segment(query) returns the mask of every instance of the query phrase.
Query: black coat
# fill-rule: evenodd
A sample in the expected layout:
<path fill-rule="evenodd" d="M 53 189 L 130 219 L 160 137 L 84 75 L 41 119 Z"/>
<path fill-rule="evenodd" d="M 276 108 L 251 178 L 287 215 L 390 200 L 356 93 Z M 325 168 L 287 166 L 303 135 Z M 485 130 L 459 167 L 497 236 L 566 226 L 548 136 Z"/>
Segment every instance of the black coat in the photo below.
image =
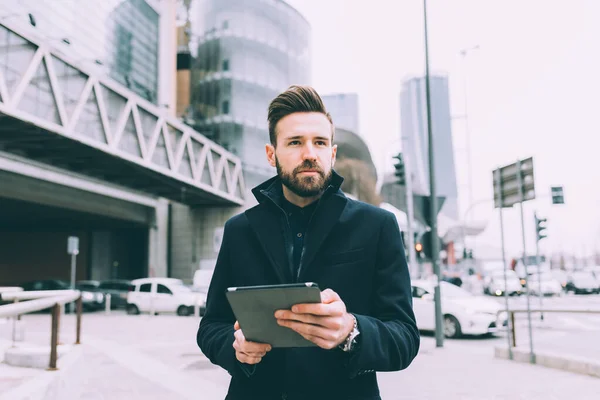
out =
<path fill-rule="evenodd" d="M 197 338 L 198 345 L 211 362 L 227 370 L 232 377 L 226 399 L 334 399 L 380 399 L 375 371 L 397 371 L 408 367 L 418 352 L 420 339 L 412 307 L 411 285 L 404 248 L 396 218 L 388 211 L 346 198 L 339 188 L 343 179 L 334 173 L 332 183 L 320 199 L 305 236 L 305 246 L 297 279 L 293 279 L 290 267 L 291 257 L 291 237 L 278 198 L 282 196 L 281 181 L 275 177 L 252 190 L 260 204 L 232 218 L 225 225 L 222 244 L 208 294 L 206 312 L 200 323 Z M 327 350 L 316 347 L 307 348 L 273 349 L 255 367 L 237 362 L 233 346 L 235 317 L 225 296 L 227 287 L 238 286 L 309 282 L 317 282 L 322 291 L 328 287 L 338 293 L 349 311 L 356 316 L 360 332 L 358 349 L 348 354 L 338 349 Z"/>

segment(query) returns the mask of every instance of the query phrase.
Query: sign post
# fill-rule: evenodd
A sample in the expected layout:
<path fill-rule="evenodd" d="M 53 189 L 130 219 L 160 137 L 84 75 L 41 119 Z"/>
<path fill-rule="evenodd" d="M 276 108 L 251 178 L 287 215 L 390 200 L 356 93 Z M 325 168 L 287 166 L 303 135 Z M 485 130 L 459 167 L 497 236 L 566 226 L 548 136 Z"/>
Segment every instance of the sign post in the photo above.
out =
<path fill-rule="evenodd" d="M 511 208 L 516 204 L 520 205 L 521 226 L 522 230 L 523 250 L 523 263 L 525 270 L 525 280 L 527 304 L 528 326 L 530 346 L 530 363 L 534 364 L 536 362 L 533 348 L 530 297 L 527 260 L 526 239 L 525 234 L 523 202 L 535 199 L 535 185 L 534 178 L 533 157 L 523 160 L 518 160 L 514 163 L 500 168 L 494 171 L 493 175 L 494 189 L 494 203 L 496 208 Z"/>
<path fill-rule="evenodd" d="M 68 247 L 67 251 L 71 256 L 70 282 L 71 289 L 75 290 L 76 270 L 76 257 L 79 252 L 79 238 L 71 235 L 68 239 Z M 74 303 L 69 303 L 69 312 L 74 312 Z"/>

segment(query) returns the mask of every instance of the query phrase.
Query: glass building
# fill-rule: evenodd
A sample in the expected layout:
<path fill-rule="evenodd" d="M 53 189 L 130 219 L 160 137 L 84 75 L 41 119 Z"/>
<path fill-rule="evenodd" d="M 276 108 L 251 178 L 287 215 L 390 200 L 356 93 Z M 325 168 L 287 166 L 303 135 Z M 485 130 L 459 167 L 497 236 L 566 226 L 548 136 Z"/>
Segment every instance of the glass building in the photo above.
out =
<path fill-rule="evenodd" d="M 432 75 L 430 79 L 431 91 L 431 113 L 432 129 L 435 140 L 434 152 L 435 156 L 435 170 L 437 195 L 446 197 L 441 213 L 454 220 L 458 220 L 458 195 L 451 122 L 448 80 L 446 76 Z M 429 178 L 427 118 L 425 92 L 425 79 L 421 77 L 414 77 L 403 82 L 400 98 L 401 116 L 401 128 L 402 136 L 408 136 L 408 148 L 403 150 L 410 157 L 413 176 L 413 190 L 420 194 L 429 194 Z"/>
<path fill-rule="evenodd" d="M 4 22 L 16 27 L 21 27 L 46 42 L 48 46 L 71 57 L 84 67 L 91 68 L 103 75 L 108 76 L 150 102 L 158 104 L 159 78 L 159 32 L 161 16 L 159 2 L 155 0 L 116 0 L 86 1 L 84 6 L 81 0 L 44 1 L 40 0 L 5 0 L 0 2 L 0 23 Z"/>
<path fill-rule="evenodd" d="M 196 129 L 240 157 L 244 164 L 246 184 L 251 187 L 274 174 L 265 159 L 265 144 L 269 142 L 267 118 L 268 105 L 275 96 L 292 84 L 310 84 L 310 27 L 307 21 L 298 11 L 282 0 L 202 0 L 193 5 L 192 10 L 194 21 L 193 39 L 190 44 L 194 58 L 191 74 L 191 103 L 186 115 L 187 120 L 192 120 Z"/>

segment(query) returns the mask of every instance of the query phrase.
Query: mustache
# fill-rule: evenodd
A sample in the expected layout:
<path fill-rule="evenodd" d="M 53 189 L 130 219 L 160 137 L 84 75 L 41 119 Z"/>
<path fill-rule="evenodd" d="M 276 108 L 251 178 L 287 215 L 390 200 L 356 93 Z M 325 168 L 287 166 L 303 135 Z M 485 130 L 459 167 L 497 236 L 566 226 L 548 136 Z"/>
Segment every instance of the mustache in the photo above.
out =
<path fill-rule="evenodd" d="M 307 170 L 313 170 L 317 172 L 321 175 L 325 174 L 324 173 L 322 169 L 315 163 L 309 160 L 305 160 L 303 163 L 294 169 L 294 175 L 295 175 Z"/>

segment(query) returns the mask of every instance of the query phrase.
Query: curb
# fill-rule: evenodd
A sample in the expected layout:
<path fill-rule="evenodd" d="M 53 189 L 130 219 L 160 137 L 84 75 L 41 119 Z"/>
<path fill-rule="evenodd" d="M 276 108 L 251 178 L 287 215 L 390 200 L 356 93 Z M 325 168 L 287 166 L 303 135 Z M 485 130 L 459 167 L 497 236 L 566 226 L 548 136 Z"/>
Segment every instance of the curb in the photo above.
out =
<path fill-rule="evenodd" d="M 3 393 L 0 393 L 0 400 L 55 400 L 72 398 L 76 398 L 77 393 L 73 393 L 73 376 L 77 374 L 81 370 L 82 350 L 80 345 L 71 347 L 68 353 L 58 359 L 57 367 L 58 371 L 43 371 L 38 375 L 27 380 L 18 386 Z M 16 368 L 24 368 L 22 367 L 13 367 Z"/>
<path fill-rule="evenodd" d="M 591 376 L 596 378 L 600 378 L 600 361 L 581 357 L 569 356 L 563 354 L 548 352 L 547 351 L 541 352 L 538 351 L 534 353 L 535 357 L 535 365 L 561 370 L 583 375 Z M 517 347 L 512 349 L 513 353 L 513 362 L 530 363 L 530 350 Z M 504 359 L 509 360 L 509 353 L 507 348 L 503 347 L 495 347 L 495 358 Z"/>

